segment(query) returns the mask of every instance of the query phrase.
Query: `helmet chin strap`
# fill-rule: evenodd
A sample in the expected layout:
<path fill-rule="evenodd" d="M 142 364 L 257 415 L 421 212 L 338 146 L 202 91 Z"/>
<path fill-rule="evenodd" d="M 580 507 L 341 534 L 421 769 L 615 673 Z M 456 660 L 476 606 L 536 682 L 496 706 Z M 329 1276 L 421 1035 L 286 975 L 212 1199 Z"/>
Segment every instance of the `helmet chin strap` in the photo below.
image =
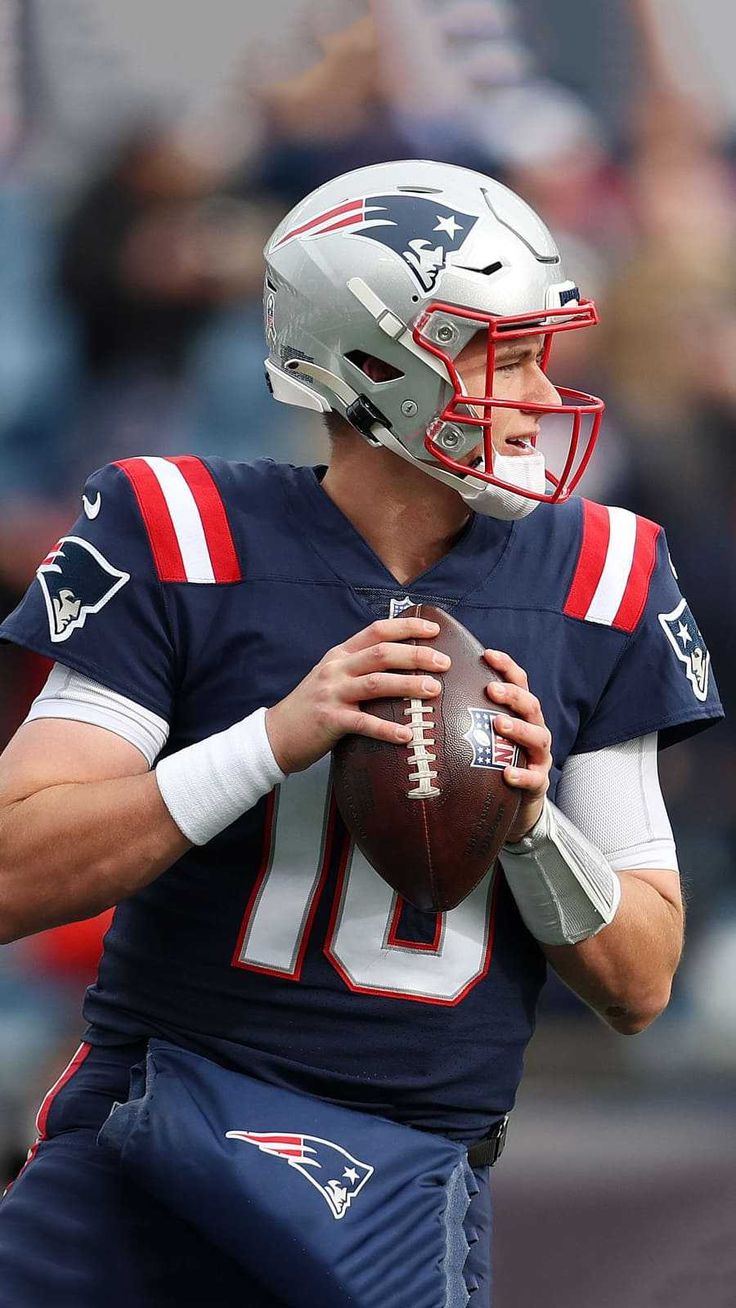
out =
<path fill-rule="evenodd" d="M 384 426 L 375 423 L 372 429 L 380 443 L 433 478 L 450 486 L 473 511 L 505 521 L 520 520 L 530 515 L 538 505 L 539 501 L 473 477 L 472 472 L 465 476 L 448 471 L 437 465 L 419 460 Z M 527 455 L 513 456 L 496 454 L 494 458 L 494 472 L 503 480 L 514 481 L 523 488 L 539 493 L 544 493 L 546 484 L 544 455 L 539 451 Z"/>

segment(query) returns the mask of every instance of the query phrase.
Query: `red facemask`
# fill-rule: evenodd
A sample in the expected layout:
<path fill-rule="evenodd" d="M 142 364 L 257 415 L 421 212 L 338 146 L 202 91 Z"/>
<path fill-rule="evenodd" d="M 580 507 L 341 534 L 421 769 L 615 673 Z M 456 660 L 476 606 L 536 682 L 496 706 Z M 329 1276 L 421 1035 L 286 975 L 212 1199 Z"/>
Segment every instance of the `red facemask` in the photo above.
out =
<path fill-rule="evenodd" d="M 586 470 L 596 442 L 605 406 L 602 400 L 592 395 L 565 387 L 556 386 L 562 405 L 504 400 L 493 395 L 496 349 L 519 339 L 535 335 L 544 335 L 544 349 L 541 367 L 546 374 L 553 338 L 557 333 L 597 325 L 598 315 L 593 301 L 584 300 L 579 303 L 516 316 L 499 316 L 438 302 L 429 305 L 413 328 L 413 337 L 418 345 L 443 362 L 453 385 L 454 393 L 449 402 L 427 429 L 424 447 L 444 469 L 467 476 L 470 468 L 451 456 L 435 439 L 446 422 L 480 428 L 483 450 L 482 464 L 472 469 L 473 477 L 535 500 L 559 504 L 569 498 Z M 523 489 L 494 475 L 494 450 L 492 434 L 494 408 L 516 409 L 542 416 L 552 414 L 570 418 L 571 428 L 566 455 L 558 472 L 545 468 L 545 475 L 552 488 L 545 494 Z M 427 337 L 427 327 L 435 313 L 487 326 L 487 344 L 485 394 L 478 397 L 466 394 L 454 362 L 437 341 Z M 585 432 L 583 420 L 588 415 L 591 419 Z M 470 412 L 470 405 L 481 411 L 480 415 Z"/>

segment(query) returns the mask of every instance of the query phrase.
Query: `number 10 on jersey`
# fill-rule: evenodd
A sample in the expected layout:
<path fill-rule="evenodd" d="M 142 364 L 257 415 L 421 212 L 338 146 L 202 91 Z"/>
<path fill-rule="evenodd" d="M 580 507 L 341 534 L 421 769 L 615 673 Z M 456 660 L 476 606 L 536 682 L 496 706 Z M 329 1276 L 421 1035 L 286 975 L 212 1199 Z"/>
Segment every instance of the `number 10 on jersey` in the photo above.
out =
<path fill-rule="evenodd" d="M 291 774 L 268 798 L 262 864 L 242 922 L 232 965 L 299 981 L 312 932 L 316 910 L 325 889 L 330 866 L 335 859 L 339 868 L 328 929 L 322 945 L 324 954 L 348 988 L 355 992 L 444 1005 L 458 1004 L 487 973 L 491 960 L 495 914 L 495 876 L 492 869 L 467 899 L 451 911 L 436 915 L 434 939 L 430 944 L 402 940 L 398 933 L 402 900 L 374 870 L 338 824 L 330 771 L 330 759 L 325 759 L 302 772 Z"/>

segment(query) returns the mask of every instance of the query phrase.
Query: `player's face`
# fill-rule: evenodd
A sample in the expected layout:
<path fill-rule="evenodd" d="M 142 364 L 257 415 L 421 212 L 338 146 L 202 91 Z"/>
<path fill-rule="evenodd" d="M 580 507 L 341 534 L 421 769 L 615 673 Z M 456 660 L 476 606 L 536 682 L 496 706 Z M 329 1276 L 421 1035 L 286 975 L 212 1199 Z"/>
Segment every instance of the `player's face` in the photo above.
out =
<path fill-rule="evenodd" d="M 519 339 L 496 348 L 493 394 L 499 399 L 519 401 L 519 408 L 493 408 L 493 447 L 503 454 L 522 457 L 529 451 L 531 442 L 539 433 L 540 414 L 524 409 L 525 402 L 561 406 L 561 397 L 542 369 L 541 364 L 545 338 L 540 334 Z M 455 362 L 469 395 L 483 396 L 486 385 L 486 332 L 479 332 L 462 350 Z M 474 449 L 463 462 L 471 462 L 477 453 Z"/>

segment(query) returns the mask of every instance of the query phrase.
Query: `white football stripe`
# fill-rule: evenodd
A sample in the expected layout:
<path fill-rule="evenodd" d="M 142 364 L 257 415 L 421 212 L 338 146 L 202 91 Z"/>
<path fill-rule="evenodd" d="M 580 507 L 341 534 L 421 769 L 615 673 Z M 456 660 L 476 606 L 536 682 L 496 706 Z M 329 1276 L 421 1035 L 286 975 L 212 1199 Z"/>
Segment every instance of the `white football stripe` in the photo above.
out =
<path fill-rule="evenodd" d="M 169 510 L 182 557 L 187 580 L 193 582 L 214 582 L 215 578 L 198 507 L 186 479 L 176 464 L 158 456 L 144 456 L 147 463 L 157 478 Z"/>
<path fill-rule="evenodd" d="M 633 562 L 636 533 L 636 515 L 630 511 L 617 507 L 608 507 L 610 530 L 609 542 L 603 571 L 585 617 L 589 621 L 607 625 L 612 624 L 626 589 Z"/>

